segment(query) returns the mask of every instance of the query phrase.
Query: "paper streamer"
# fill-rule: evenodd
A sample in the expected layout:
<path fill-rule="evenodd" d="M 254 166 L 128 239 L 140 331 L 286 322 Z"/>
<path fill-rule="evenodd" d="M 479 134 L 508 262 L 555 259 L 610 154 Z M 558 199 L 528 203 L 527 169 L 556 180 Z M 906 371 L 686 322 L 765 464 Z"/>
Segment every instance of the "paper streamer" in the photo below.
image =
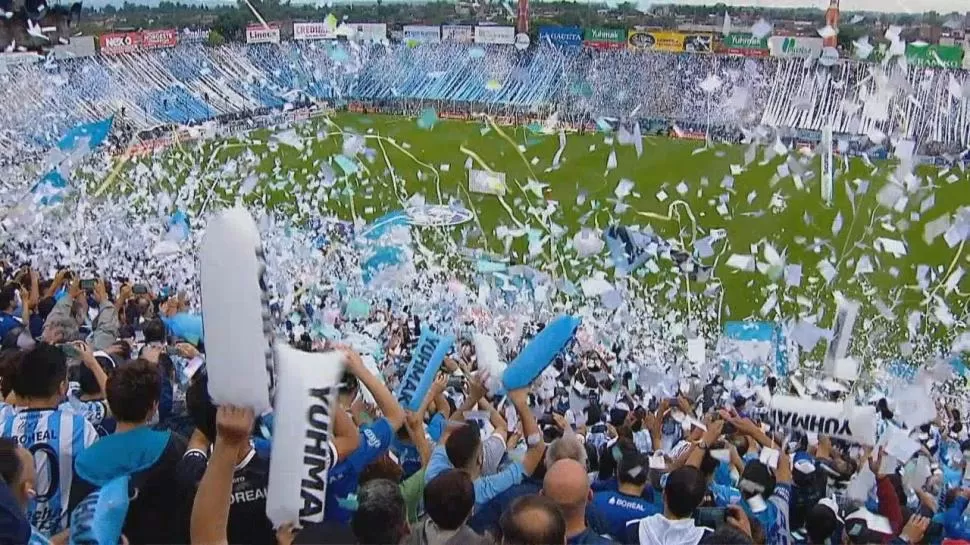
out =
<path fill-rule="evenodd" d="M 201 247 L 200 271 L 203 324 L 206 336 L 206 358 L 209 377 L 209 393 L 215 404 L 254 408 L 255 413 L 262 413 L 270 409 L 270 392 L 272 388 L 272 327 L 264 321 L 264 315 L 269 316 L 268 305 L 260 285 L 263 268 L 259 233 L 251 215 L 242 208 L 234 208 L 223 212 L 210 220 Z"/>
<path fill-rule="evenodd" d="M 824 372 L 828 375 L 834 375 L 838 361 L 845 358 L 852 338 L 852 331 L 860 306 L 858 302 L 846 300 L 840 303 L 837 312 L 833 329 L 834 335 L 828 347 L 824 363 Z"/>
<path fill-rule="evenodd" d="M 396 392 L 397 397 L 402 407 L 411 411 L 417 411 L 434 380 L 435 376 L 454 342 L 454 336 L 443 337 L 432 332 L 425 328 L 415 347 L 411 352 L 412 356 Z"/>
<path fill-rule="evenodd" d="M 550 322 L 528 343 L 508 366 L 503 376 L 503 382 L 507 390 L 513 390 L 525 387 L 532 383 L 551 363 L 573 337 L 580 323 L 580 319 L 567 315 L 561 315 Z"/>
<path fill-rule="evenodd" d="M 769 412 L 770 421 L 781 428 L 827 435 L 831 437 L 863 445 L 874 445 L 876 438 L 875 406 L 859 406 L 787 396 L 773 396 L 770 401 Z"/>
<path fill-rule="evenodd" d="M 273 437 L 266 502 L 266 514 L 276 528 L 287 522 L 298 522 L 302 524 L 323 522 L 328 470 L 335 464 L 337 454 L 331 442 L 332 410 L 340 410 L 335 401 L 339 382 L 344 369 L 344 355 L 338 352 L 318 353 L 302 352 L 286 346 L 278 346 L 276 350 L 279 372 L 278 395 L 273 422 Z"/>
<path fill-rule="evenodd" d="M 658 237 L 621 226 L 613 225 L 608 228 L 604 235 L 605 240 L 616 269 L 624 273 L 630 273 L 642 265 L 651 258 L 656 256 L 661 249 L 661 241 Z"/>
<path fill-rule="evenodd" d="M 99 489 L 93 492 L 80 502 L 72 512 L 69 542 L 72 545 L 116 545 L 121 542 L 122 532 L 129 504 L 129 476 L 125 475 L 112 480 Z"/>

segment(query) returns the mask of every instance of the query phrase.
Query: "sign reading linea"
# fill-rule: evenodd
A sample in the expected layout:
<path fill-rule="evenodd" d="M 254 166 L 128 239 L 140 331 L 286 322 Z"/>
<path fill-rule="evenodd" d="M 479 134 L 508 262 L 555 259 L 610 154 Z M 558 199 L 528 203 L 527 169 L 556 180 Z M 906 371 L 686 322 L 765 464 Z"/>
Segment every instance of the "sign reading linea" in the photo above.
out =
<path fill-rule="evenodd" d="M 268 26 L 260 24 L 249 25 L 246 30 L 246 40 L 248 44 L 273 43 L 280 43 L 280 29 L 275 26 Z"/>

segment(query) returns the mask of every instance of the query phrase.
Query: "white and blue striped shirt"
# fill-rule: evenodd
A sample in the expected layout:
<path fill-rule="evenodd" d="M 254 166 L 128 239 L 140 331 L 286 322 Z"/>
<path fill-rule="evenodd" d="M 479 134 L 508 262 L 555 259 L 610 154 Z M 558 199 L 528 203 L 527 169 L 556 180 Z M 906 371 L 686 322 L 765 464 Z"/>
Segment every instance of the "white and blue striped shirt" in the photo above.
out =
<path fill-rule="evenodd" d="M 99 437 L 93 426 L 81 415 L 54 409 L 28 409 L 20 408 L 14 415 L 5 417 L 0 422 L 0 435 L 15 439 L 33 455 L 36 468 L 35 483 L 36 496 L 28 506 L 28 518 L 31 525 L 44 535 L 51 536 L 65 529 L 68 515 L 67 509 L 73 474 L 73 460 L 75 455 L 94 442 Z"/>

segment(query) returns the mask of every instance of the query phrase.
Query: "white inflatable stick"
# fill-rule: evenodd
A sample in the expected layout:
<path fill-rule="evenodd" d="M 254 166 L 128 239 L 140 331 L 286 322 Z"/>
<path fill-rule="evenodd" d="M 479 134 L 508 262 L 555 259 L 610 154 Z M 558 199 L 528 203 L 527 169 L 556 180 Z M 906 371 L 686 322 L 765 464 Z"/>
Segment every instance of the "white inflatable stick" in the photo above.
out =
<path fill-rule="evenodd" d="M 273 332 L 269 317 L 268 301 L 263 291 L 261 279 L 264 269 L 259 233 L 251 215 L 245 209 L 235 208 L 222 212 L 210 219 L 201 246 L 201 294 L 209 387 L 209 393 L 216 405 L 227 404 L 253 408 L 258 415 L 270 409 L 274 373 L 272 348 Z"/>
<path fill-rule="evenodd" d="M 500 359 L 497 342 L 491 336 L 483 334 L 476 333 L 473 337 L 476 359 L 480 369 L 488 373 L 488 380 L 485 386 L 492 395 L 499 395 L 504 389 L 502 383 L 502 377 L 507 366 L 505 362 Z"/>
<path fill-rule="evenodd" d="M 276 349 L 279 376 L 274 421 L 274 428 L 266 506 L 266 514 L 276 528 L 287 522 L 312 523 L 323 522 L 328 471 L 336 461 L 337 454 L 331 442 L 332 411 L 339 410 L 335 400 L 339 382 L 344 369 L 344 355 L 338 352 L 318 353 L 302 352 L 281 344 Z"/>

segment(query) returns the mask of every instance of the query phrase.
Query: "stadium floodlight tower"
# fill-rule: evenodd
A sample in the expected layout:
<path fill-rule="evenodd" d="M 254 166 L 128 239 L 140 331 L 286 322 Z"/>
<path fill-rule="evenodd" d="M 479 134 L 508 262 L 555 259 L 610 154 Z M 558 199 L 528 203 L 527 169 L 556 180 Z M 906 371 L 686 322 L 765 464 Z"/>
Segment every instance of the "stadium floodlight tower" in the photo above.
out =
<path fill-rule="evenodd" d="M 831 0 L 825 14 L 826 24 L 837 32 L 840 18 L 840 0 Z M 838 42 L 837 38 L 837 34 L 833 34 L 823 39 L 823 47 L 837 47 Z"/>
<path fill-rule="evenodd" d="M 517 21 L 517 32 L 528 34 L 529 30 L 529 23 L 528 10 L 529 12 L 528 0 L 518 0 Z"/>

